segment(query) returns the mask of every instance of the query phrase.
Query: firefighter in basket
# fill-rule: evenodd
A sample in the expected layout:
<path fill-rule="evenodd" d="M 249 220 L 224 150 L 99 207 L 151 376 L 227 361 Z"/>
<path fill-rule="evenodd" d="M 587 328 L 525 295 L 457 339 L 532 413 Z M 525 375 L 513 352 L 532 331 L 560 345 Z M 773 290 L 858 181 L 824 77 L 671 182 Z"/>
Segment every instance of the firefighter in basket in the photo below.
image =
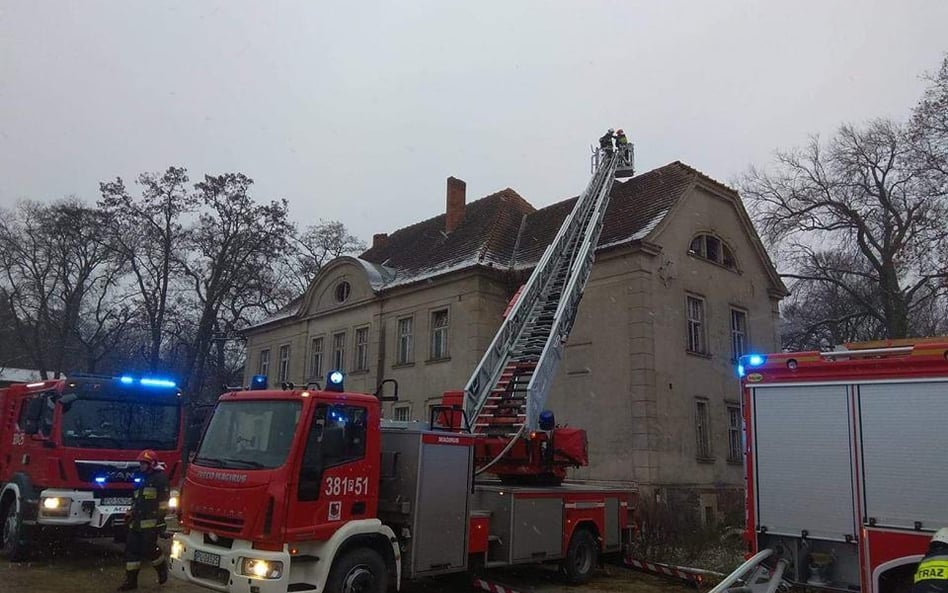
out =
<path fill-rule="evenodd" d="M 920 562 L 914 576 L 914 584 L 910 593 L 948 593 L 948 528 L 940 528 L 932 538 L 927 553 Z"/>
<path fill-rule="evenodd" d="M 140 452 L 138 458 L 141 475 L 137 480 L 130 509 L 126 514 L 126 523 L 128 530 L 125 548 L 126 566 L 126 580 L 119 586 L 118 591 L 136 590 L 139 571 L 143 561 L 149 562 L 157 571 L 159 584 L 166 583 L 168 576 L 167 561 L 157 543 L 159 535 L 166 531 L 165 517 L 169 508 L 169 484 L 164 465 L 160 462 L 156 453 L 150 449 Z"/>

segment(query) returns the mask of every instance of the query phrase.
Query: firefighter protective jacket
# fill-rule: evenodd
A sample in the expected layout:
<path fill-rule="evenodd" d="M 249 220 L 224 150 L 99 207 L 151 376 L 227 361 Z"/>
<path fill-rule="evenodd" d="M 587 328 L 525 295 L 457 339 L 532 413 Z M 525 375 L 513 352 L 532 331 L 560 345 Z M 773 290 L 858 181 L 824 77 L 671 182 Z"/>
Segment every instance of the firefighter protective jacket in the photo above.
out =
<path fill-rule="evenodd" d="M 136 531 L 151 529 L 163 530 L 165 526 L 165 517 L 168 511 L 169 494 L 169 483 L 166 474 L 158 469 L 143 476 L 142 481 L 134 491 L 131 506 L 129 528 Z"/>
<path fill-rule="evenodd" d="M 911 593 L 948 593 L 948 551 L 940 549 L 928 553 L 920 562 L 914 577 L 914 584 Z"/>

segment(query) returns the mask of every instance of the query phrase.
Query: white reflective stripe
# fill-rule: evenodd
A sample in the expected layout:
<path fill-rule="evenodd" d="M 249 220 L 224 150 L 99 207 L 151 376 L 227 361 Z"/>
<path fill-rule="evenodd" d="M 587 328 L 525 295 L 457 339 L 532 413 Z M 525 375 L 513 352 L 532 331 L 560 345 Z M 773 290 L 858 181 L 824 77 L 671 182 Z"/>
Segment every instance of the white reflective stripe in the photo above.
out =
<path fill-rule="evenodd" d="M 605 502 L 579 502 L 577 503 L 567 503 L 563 506 L 568 509 L 578 509 L 601 508 L 605 507 Z"/>

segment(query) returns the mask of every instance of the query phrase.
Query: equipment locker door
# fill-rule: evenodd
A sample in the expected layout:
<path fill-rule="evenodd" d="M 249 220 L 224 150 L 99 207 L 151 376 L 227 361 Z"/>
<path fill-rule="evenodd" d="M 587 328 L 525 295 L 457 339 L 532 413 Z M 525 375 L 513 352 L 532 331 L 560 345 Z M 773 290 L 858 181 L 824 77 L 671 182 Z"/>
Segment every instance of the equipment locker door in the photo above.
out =
<path fill-rule="evenodd" d="M 945 438 L 948 415 L 948 382 L 925 381 L 864 384 L 859 386 L 859 414 L 861 421 L 862 468 L 866 520 L 874 522 L 877 526 L 916 529 L 916 521 L 923 530 L 935 530 L 948 524 L 948 507 L 945 502 L 945 494 L 948 490 L 948 464 L 945 459 Z"/>
<path fill-rule="evenodd" d="M 805 531 L 810 538 L 843 541 L 856 535 L 853 487 L 852 417 L 848 385 L 797 386 L 765 386 L 754 388 L 752 402 L 757 524 L 771 534 L 799 536 Z"/>

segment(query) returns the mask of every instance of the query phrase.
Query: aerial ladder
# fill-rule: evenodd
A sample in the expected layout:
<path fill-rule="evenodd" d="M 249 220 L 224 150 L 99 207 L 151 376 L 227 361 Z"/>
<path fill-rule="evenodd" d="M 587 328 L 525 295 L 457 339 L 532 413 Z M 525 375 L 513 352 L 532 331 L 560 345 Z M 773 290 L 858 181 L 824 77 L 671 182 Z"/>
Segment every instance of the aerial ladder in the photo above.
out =
<path fill-rule="evenodd" d="M 565 477 L 566 467 L 585 465 L 585 432 L 570 428 L 571 434 L 581 433 L 582 455 L 558 455 L 556 440 L 558 430 L 551 412 L 546 412 L 544 407 L 593 264 L 595 251 L 615 178 L 633 175 L 632 145 L 619 152 L 593 151 L 593 176 L 527 281 L 517 293 L 499 329 L 463 391 L 445 393 L 445 404 L 459 400 L 470 431 L 481 437 L 475 451 L 478 472 L 490 471 L 505 481 L 560 483 Z"/>

